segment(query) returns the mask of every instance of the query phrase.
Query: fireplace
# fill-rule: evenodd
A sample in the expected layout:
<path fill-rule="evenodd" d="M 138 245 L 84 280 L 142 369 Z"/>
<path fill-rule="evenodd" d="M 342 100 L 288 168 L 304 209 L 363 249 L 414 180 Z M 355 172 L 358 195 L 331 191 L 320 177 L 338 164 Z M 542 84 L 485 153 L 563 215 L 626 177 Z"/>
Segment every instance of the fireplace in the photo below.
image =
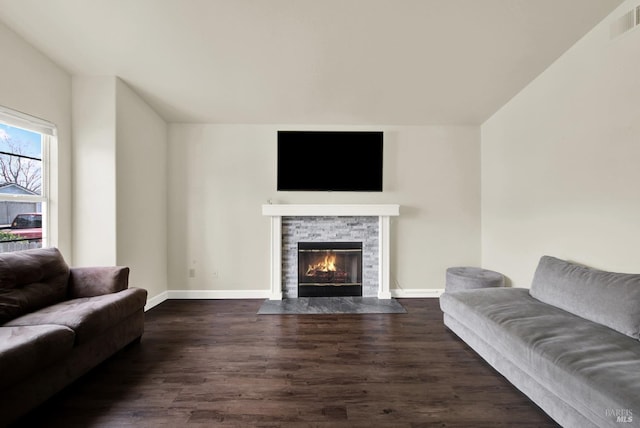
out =
<path fill-rule="evenodd" d="M 298 242 L 298 297 L 341 296 L 362 296 L 362 242 Z"/>
<path fill-rule="evenodd" d="M 394 204 L 270 204 L 262 205 L 262 214 L 270 218 L 270 283 L 269 299 L 274 300 L 298 297 L 298 258 L 297 243 L 323 240 L 328 241 L 358 241 L 363 243 L 363 278 L 362 289 L 363 297 L 372 297 L 376 296 L 380 299 L 390 299 L 391 225 L 391 219 L 400 215 L 400 205 Z"/>

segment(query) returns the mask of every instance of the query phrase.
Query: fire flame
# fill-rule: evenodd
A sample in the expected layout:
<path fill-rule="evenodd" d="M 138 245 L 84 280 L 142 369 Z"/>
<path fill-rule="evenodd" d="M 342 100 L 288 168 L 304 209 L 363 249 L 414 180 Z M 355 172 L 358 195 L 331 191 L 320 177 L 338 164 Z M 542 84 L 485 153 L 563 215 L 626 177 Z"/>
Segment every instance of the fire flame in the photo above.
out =
<path fill-rule="evenodd" d="M 306 274 L 308 276 L 313 276 L 317 272 L 327 272 L 331 271 L 335 272 L 337 270 L 335 266 L 336 259 L 336 255 L 332 253 L 328 253 L 322 260 L 312 265 L 309 265 Z"/>

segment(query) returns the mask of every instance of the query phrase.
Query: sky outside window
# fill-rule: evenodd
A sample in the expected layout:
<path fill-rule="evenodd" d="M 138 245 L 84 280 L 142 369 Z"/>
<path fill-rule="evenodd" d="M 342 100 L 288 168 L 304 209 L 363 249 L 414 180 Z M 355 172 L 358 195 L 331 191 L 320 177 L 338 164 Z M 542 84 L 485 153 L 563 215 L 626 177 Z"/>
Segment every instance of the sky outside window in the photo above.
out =
<path fill-rule="evenodd" d="M 41 134 L 5 124 L 0 124 L 0 186 L 4 186 L 4 190 L 0 187 L 0 193 L 15 193 L 17 186 L 5 187 L 9 184 L 15 184 L 25 189 L 32 194 L 41 194 L 42 178 L 42 138 Z"/>

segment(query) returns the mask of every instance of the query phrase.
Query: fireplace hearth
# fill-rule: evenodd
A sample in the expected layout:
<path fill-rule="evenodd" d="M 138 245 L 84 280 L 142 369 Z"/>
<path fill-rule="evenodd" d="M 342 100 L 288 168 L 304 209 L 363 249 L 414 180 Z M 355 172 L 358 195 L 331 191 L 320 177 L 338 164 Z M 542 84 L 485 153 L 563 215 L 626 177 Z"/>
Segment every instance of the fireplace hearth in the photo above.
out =
<path fill-rule="evenodd" d="M 362 296 L 362 242 L 298 242 L 298 297 Z"/>

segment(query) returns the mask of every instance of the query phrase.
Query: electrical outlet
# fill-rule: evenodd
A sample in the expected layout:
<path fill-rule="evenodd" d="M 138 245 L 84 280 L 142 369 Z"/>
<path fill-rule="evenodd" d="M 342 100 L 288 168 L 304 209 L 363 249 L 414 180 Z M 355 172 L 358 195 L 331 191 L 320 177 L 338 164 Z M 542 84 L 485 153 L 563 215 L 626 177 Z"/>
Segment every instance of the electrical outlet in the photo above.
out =
<path fill-rule="evenodd" d="M 191 278 L 195 278 L 196 272 L 194 268 L 190 268 L 189 271 L 189 277 Z"/>
<path fill-rule="evenodd" d="M 212 277 L 217 278 L 218 276 L 218 271 L 213 271 L 212 273 Z"/>

